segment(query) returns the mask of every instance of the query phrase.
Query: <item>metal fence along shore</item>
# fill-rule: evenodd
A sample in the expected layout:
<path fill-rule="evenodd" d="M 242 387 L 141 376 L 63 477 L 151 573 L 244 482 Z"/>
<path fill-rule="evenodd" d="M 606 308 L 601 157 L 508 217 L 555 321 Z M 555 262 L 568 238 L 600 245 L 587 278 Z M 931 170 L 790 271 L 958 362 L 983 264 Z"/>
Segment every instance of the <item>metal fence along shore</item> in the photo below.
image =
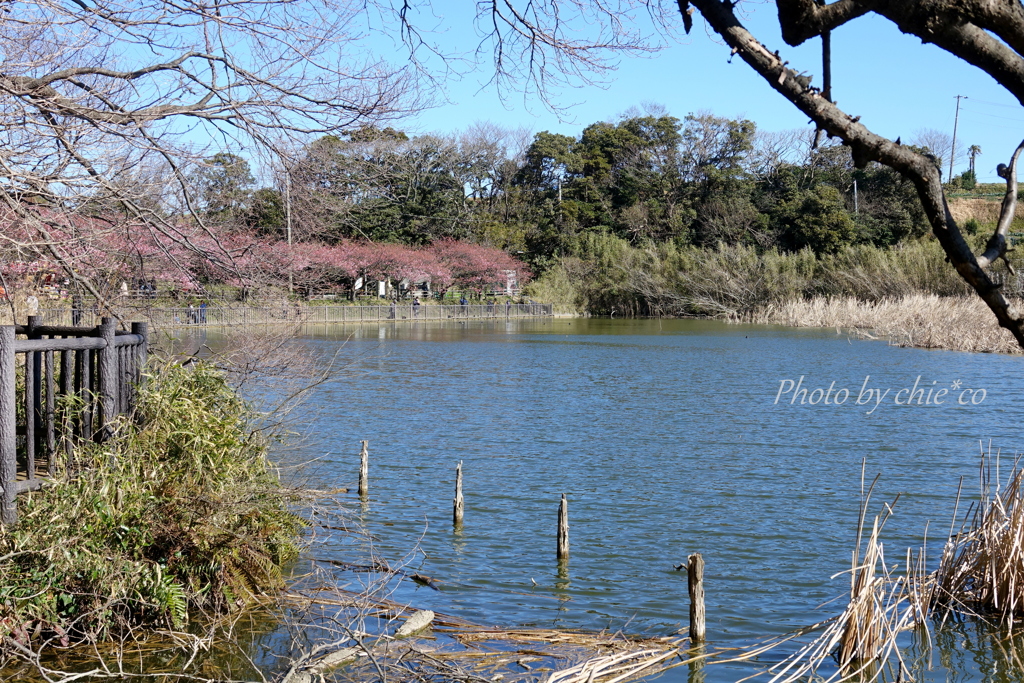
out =
<path fill-rule="evenodd" d="M 252 326 L 282 324 L 322 324 L 375 322 L 398 322 L 537 318 L 552 317 L 557 314 L 555 305 L 535 303 L 517 304 L 434 304 L 418 305 L 402 303 L 391 305 L 316 306 L 288 305 L 256 307 L 236 306 L 183 307 L 175 308 L 154 308 L 135 306 L 122 307 L 125 317 L 134 320 L 147 320 L 153 328 L 169 328 L 198 326 L 219 327 Z M 73 311 L 69 309 L 43 309 L 38 316 L 44 325 L 92 324 L 99 317 L 92 311 Z"/>

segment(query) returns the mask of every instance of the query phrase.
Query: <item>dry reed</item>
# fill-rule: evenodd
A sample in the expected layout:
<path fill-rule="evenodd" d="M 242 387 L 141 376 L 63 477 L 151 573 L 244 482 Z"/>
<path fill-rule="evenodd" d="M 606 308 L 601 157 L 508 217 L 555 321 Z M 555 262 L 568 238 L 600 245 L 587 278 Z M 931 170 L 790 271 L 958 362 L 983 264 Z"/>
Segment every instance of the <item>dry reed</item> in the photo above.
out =
<path fill-rule="evenodd" d="M 819 636 L 769 671 L 773 676 L 770 683 L 789 683 L 819 676 L 819 669 L 837 664 L 837 668 L 824 681 L 836 681 L 857 677 L 872 681 L 893 659 L 901 672 L 906 670 L 897 642 L 898 633 L 923 623 L 929 593 L 923 575 L 923 559 L 908 551 L 905 575 L 898 576 L 886 565 L 880 533 L 893 506 L 887 504 L 885 513 L 874 518 L 870 532 L 861 551 L 864 521 L 874 482 L 862 498 L 856 547 L 853 552 L 850 572 L 851 584 L 848 604 L 841 615 L 822 623 L 825 627 Z"/>
<path fill-rule="evenodd" d="M 973 352 L 1021 353 L 1021 349 L 1009 332 L 999 327 L 990 311 L 978 297 L 944 297 L 916 294 L 897 299 L 885 299 L 874 302 L 862 301 L 851 297 L 796 299 L 780 305 L 767 307 L 745 322 L 803 327 L 819 327 L 852 330 L 861 337 L 885 339 L 895 346 L 953 350 Z"/>
<path fill-rule="evenodd" d="M 945 618 L 952 612 L 997 616 L 1005 625 L 1011 625 L 1024 615 L 1024 491 L 1021 486 L 1024 474 L 1019 461 L 1014 462 L 1003 487 L 1000 482 L 997 452 L 995 459 L 996 474 L 993 479 L 993 457 L 983 452 L 981 471 L 981 494 L 979 503 L 970 505 L 958 534 L 952 531 L 943 551 L 935 577 L 936 588 L 932 602 L 934 610 Z"/>

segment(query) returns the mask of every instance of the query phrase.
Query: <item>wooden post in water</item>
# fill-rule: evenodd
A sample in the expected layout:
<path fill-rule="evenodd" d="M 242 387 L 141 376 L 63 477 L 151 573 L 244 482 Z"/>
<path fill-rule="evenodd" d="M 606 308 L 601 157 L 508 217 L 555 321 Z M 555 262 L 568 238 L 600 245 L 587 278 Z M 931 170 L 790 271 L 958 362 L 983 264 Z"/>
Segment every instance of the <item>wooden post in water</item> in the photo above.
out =
<path fill-rule="evenodd" d="M 362 440 L 361 459 L 358 487 L 358 493 L 361 497 L 368 495 L 368 441 Z"/>
<path fill-rule="evenodd" d="M 703 581 L 704 562 L 701 553 L 696 553 L 689 556 L 687 568 L 688 576 L 688 588 L 690 603 L 690 618 L 689 635 L 691 643 L 704 642 L 706 633 L 705 618 L 705 607 Z"/>
<path fill-rule="evenodd" d="M 560 500 L 558 523 L 557 548 L 557 560 L 565 560 L 569 558 L 568 509 L 567 502 L 565 494 L 563 493 Z"/>
<path fill-rule="evenodd" d="M 453 522 L 454 526 L 459 527 L 463 526 L 464 512 L 463 483 L 462 470 L 462 461 L 460 461 L 456 470 L 456 482 L 455 497 L 453 503 Z"/>
<path fill-rule="evenodd" d="M 13 325 L 0 326 L 0 488 L 0 522 L 11 525 L 17 521 L 17 513 L 15 505 L 15 493 L 17 464 L 16 459 L 16 411 L 17 397 L 15 377 L 16 373 L 15 329 Z"/>

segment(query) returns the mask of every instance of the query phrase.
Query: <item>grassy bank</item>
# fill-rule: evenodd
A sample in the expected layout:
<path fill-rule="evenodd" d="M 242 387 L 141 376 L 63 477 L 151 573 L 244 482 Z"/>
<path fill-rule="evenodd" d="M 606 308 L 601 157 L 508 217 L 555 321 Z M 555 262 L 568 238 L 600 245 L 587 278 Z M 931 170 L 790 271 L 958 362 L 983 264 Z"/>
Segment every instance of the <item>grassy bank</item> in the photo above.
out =
<path fill-rule="evenodd" d="M 863 337 L 884 339 L 898 346 L 954 350 L 972 352 L 1022 353 L 1021 349 L 1011 334 L 997 325 L 994 315 L 977 296 L 943 297 L 932 295 L 913 294 L 902 298 L 864 301 L 850 297 L 832 298 L 795 299 L 776 306 L 768 307 L 751 317 L 748 321 L 802 327 L 830 327 L 854 331 Z"/>
<path fill-rule="evenodd" d="M 890 249 L 861 245 L 848 246 L 834 254 L 817 255 L 809 250 L 789 253 L 738 246 L 709 249 L 665 243 L 636 247 L 617 237 L 605 234 L 587 236 L 574 256 L 563 258 L 529 287 L 529 293 L 539 299 L 567 302 L 593 314 L 693 316 L 743 319 L 794 300 L 821 297 L 850 297 L 863 301 L 880 301 L 914 295 L 962 296 L 972 293 L 945 260 L 945 255 L 935 240 L 925 239 Z"/>
<path fill-rule="evenodd" d="M 570 302 L 579 311 L 598 315 L 637 316 L 705 317 L 800 326 L 853 328 L 865 335 L 886 338 L 899 345 L 972 351 L 1019 352 L 1013 338 L 995 324 L 995 318 L 949 265 L 938 243 L 929 237 L 886 250 L 868 245 L 850 245 L 833 254 L 816 254 L 807 249 L 793 254 L 742 246 L 711 249 L 663 244 L 637 247 L 611 235 L 593 235 L 584 240 L 575 256 L 565 257 L 529 286 L 529 293 L 538 299 Z M 1014 281 L 1001 262 L 993 269 L 1009 283 Z"/>
<path fill-rule="evenodd" d="M 20 520 L 16 526 L 0 528 L 0 632 L 8 650 L 31 650 L 123 637 L 138 628 L 181 628 L 201 615 L 223 613 L 242 606 L 280 584 L 282 563 L 295 555 L 302 521 L 292 513 L 267 462 L 264 440 L 250 429 L 251 412 L 217 371 L 199 365 L 191 368 L 166 367 L 142 386 L 137 420 L 121 422 L 112 442 L 79 450 L 73 467 L 39 492 L 18 497 Z"/>

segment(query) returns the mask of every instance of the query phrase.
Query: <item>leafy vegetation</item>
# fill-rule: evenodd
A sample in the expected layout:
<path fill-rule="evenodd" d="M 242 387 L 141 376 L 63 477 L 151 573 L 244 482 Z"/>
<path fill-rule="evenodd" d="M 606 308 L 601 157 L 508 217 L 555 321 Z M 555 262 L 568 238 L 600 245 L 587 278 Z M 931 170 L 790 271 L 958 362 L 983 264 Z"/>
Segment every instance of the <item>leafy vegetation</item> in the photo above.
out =
<path fill-rule="evenodd" d="M 669 242 L 634 246 L 622 238 L 608 233 L 590 234 L 580 240 L 574 256 L 562 258 L 528 287 L 528 293 L 574 304 L 580 309 L 602 314 L 704 316 L 732 318 L 760 317 L 765 311 L 794 300 L 822 297 L 851 297 L 859 301 L 874 302 L 920 294 L 962 296 L 970 293 L 967 287 L 945 263 L 941 247 L 931 239 L 909 242 L 892 249 L 865 245 L 844 245 L 834 253 L 818 254 L 808 247 L 794 253 L 743 245 L 706 248 Z"/>
<path fill-rule="evenodd" d="M 119 636 L 139 625 L 181 628 L 198 614 L 226 612 L 248 603 L 281 583 L 281 566 L 296 555 L 298 534 L 304 522 L 291 511 L 266 458 L 264 439 L 250 429 L 251 412 L 218 372 L 201 364 L 190 368 L 170 365 L 154 375 L 142 386 L 137 420 L 122 422 L 113 441 L 76 452 L 75 468 L 39 492 L 19 497 L 20 523 L 0 530 L 0 632 L 23 646 L 38 646 L 41 641 L 69 643 Z"/>

